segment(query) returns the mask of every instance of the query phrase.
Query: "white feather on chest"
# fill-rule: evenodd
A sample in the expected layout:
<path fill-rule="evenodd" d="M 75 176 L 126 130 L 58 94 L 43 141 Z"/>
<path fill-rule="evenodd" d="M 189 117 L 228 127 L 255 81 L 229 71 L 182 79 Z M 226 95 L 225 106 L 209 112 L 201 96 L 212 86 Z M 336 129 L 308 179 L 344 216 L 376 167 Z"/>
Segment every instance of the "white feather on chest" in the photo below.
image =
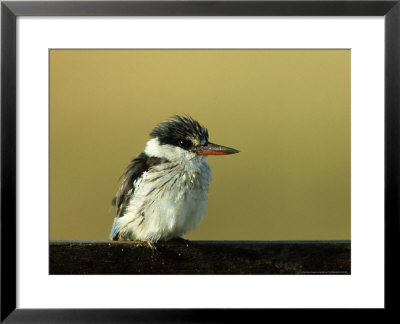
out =
<path fill-rule="evenodd" d="M 153 167 L 134 182 L 135 190 L 123 216 L 116 219 L 114 225 L 122 237 L 127 240 L 145 240 L 153 242 L 160 240 L 166 240 L 176 237 L 180 237 L 197 226 L 206 212 L 207 202 L 207 196 L 210 180 L 210 168 L 204 158 L 192 153 L 170 145 L 160 145 L 155 138 L 148 142 L 145 153 L 151 156 L 162 157 L 171 161 Z"/>

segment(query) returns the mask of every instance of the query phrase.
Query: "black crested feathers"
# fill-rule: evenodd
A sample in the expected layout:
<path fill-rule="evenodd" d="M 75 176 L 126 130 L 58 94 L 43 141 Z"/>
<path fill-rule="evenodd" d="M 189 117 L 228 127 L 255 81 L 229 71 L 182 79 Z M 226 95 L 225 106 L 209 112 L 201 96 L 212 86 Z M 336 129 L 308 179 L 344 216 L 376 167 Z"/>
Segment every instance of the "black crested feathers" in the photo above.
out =
<path fill-rule="evenodd" d="M 145 153 L 143 152 L 132 160 L 121 177 L 120 180 L 120 186 L 117 192 L 112 201 L 113 205 L 117 206 L 117 217 L 121 217 L 124 213 L 131 197 L 135 189 L 134 185 L 134 181 L 140 177 L 143 173 L 147 171 L 151 168 L 157 165 L 168 162 L 170 162 L 166 159 L 155 157 L 150 157 Z"/>
<path fill-rule="evenodd" d="M 170 144 L 181 147 L 185 149 L 189 149 L 193 144 L 193 138 L 199 142 L 203 139 L 207 141 L 208 139 L 208 132 L 206 128 L 202 126 L 195 120 L 189 116 L 174 116 L 174 117 L 157 125 L 149 135 L 154 138 L 158 138 L 161 144 Z"/>

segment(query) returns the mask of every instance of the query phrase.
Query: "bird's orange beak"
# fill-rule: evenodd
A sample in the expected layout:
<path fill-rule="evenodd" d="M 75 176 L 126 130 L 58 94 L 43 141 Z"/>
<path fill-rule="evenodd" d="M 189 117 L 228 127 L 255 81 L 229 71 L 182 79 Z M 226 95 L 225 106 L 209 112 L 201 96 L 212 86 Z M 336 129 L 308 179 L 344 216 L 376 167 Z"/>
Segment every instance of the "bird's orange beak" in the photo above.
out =
<path fill-rule="evenodd" d="M 212 143 L 208 143 L 205 145 L 198 146 L 193 150 L 199 155 L 225 155 L 238 153 L 239 151 L 235 149 L 216 144 Z"/>

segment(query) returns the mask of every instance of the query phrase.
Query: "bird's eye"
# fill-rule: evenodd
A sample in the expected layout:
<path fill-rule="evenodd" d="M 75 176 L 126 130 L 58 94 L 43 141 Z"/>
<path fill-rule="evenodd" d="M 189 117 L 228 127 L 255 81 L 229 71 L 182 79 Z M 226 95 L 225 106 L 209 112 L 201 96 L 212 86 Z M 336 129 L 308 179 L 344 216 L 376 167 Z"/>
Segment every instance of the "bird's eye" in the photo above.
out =
<path fill-rule="evenodd" d="M 182 149 L 187 149 L 191 147 L 191 142 L 187 140 L 180 140 L 179 143 L 179 147 L 184 148 Z"/>

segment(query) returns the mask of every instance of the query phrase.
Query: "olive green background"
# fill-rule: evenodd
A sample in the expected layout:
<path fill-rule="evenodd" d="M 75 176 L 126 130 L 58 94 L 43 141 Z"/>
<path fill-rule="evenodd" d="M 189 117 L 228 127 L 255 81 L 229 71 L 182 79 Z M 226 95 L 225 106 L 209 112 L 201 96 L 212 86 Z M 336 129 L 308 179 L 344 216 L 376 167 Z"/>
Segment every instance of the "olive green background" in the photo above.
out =
<path fill-rule="evenodd" d="M 237 155 L 207 157 L 213 173 L 209 194 L 208 212 L 199 227 L 188 235 L 188 239 L 205 240 L 332 240 L 350 239 L 350 50 L 50 50 L 50 239 L 107 239 L 116 210 L 110 203 L 117 189 L 119 177 L 130 160 L 142 151 L 153 127 L 174 114 L 189 114 L 209 129 L 210 141 L 241 150 Z"/>

